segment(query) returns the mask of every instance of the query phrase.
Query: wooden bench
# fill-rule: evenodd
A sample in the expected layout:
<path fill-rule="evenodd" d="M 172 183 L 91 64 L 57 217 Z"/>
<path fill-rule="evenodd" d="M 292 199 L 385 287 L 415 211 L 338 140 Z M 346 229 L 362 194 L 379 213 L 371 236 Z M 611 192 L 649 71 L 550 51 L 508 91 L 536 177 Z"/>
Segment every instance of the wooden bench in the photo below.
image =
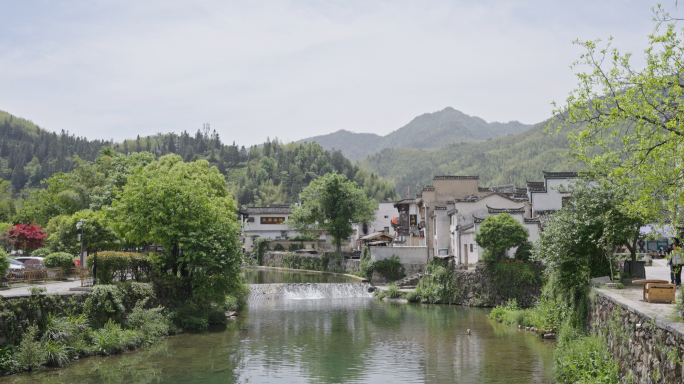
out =
<path fill-rule="evenodd" d="M 676 286 L 665 280 L 658 280 L 645 279 L 641 280 L 633 280 L 633 284 L 643 284 L 643 300 L 650 303 L 656 301 L 668 302 L 671 303 L 675 301 Z"/>

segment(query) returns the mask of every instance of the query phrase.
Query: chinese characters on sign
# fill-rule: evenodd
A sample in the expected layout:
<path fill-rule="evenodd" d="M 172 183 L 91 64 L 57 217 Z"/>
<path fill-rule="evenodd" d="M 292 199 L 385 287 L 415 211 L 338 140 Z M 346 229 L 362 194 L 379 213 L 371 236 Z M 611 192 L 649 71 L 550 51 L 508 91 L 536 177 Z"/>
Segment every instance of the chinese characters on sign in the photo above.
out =
<path fill-rule="evenodd" d="M 281 224 L 285 221 L 285 217 L 261 217 L 260 220 L 260 224 Z"/>
<path fill-rule="evenodd" d="M 411 227 L 416 226 L 418 225 L 417 220 L 417 215 L 415 214 L 411 214 L 410 217 L 410 225 Z"/>

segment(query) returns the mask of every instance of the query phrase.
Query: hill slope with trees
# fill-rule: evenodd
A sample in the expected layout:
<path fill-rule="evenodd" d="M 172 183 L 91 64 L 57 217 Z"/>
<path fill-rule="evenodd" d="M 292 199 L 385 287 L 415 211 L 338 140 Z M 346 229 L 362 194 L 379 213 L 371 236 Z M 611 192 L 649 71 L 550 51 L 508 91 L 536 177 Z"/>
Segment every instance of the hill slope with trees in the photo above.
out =
<path fill-rule="evenodd" d="M 565 128 L 559 133 L 544 133 L 547 122 L 542 122 L 523 132 L 503 137 L 477 142 L 449 144 L 439 149 L 425 150 L 403 148 L 399 149 L 385 149 L 378 153 L 358 161 L 360 167 L 386 179 L 394 182 L 396 191 L 404 197 L 408 187 L 412 196 L 421 190 L 423 186 L 432 184 L 432 178 L 436 175 L 479 175 L 481 186 L 502 185 L 512 183 L 522 187 L 526 180 L 540 180 L 543 171 L 576 171 L 583 168 L 583 164 L 577 163 L 565 155 L 570 147 L 567 134 L 571 128 Z"/>
<path fill-rule="evenodd" d="M 369 197 L 380 201 L 393 199 L 395 195 L 391 184 L 360 168 L 344 157 L 340 151 L 324 150 L 319 144 L 282 144 L 276 140 L 249 147 L 224 144 L 216 131 L 212 131 L 207 124 L 193 135 L 188 132 L 161 134 L 129 140 L 119 143 L 103 140 L 90 140 L 72 135 L 64 131 L 58 134 L 41 128 L 30 121 L 0 111 L 0 221 L 9 221 L 16 212 L 16 205 L 20 205 L 35 191 L 47 187 L 41 181 L 56 176 L 65 183 L 77 185 L 84 190 L 59 197 L 72 200 L 83 209 L 88 208 L 84 196 L 98 176 L 92 165 L 107 147 L 124 155 L 149 153 L 154 159 L 170 154 L 178 154 L 186 163 L 204 159 L 212 166 L 216 166 L 226 179 L 229 188 L 240 206 L 263 205 L 274 203 L 292 203 L 297 201 L 300 191 L 313 180 L 328 173 L 337 172 L 358 183 L 366 192 Z"/>
<path fill-rule="evenodd" d="M 316 142 L 324 148 L 329 150 L 334 149 L 342 151 L 344 155 L 352 160 L 356 160 L 378 152 L 386 148 L 436 149 L 450 143 L 478 141 L 518 133 L 528 129 L 532 126 L 515 121 L 504 123 L 495 122 L 489 123 L 478 117 L 470 116 L 452 108 L 448 107 L 442 110 L 432 113 L 426 113 L 415 118 L 405 126 L 392 132 L 385 136 L 368 133 L 357 133 L 341 130 L 330 134 L 312 137 L 297 142 Z"/>

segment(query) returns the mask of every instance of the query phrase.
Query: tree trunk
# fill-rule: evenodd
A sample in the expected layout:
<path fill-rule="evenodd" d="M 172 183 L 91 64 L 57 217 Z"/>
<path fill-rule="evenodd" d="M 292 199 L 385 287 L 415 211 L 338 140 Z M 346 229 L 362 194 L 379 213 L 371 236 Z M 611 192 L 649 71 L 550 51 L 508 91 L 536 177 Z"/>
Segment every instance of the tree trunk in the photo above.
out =
<path fill-rule="evenodd" d="M 633 240 L 631 245 L 628 241 L 625 245 L 630 252 L 631 258 L 632 271 L 635 276 L 636 276 L 636 248 L 639 237 L 636 235 Z"/>

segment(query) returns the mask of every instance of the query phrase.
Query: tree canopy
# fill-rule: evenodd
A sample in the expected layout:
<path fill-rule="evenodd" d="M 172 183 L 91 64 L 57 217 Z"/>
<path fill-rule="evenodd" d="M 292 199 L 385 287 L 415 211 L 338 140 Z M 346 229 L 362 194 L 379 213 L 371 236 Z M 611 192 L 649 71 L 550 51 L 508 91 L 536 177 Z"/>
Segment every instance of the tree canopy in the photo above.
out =
<path fill-rule="evenodd" d="M 478 231 L 475 235 L 475 240 L 478 245 L 486 250 L 485 261 L 492 262 L 498 262 L 502 260 L 507 250 L 511 248 L 519 246 L 525 242 L 529 236 L 529 230 L 509 214 L 505 213 L 495 215 L 491 215 L 487 216 L 480 226 Z"/>
<path fill-rule="evenodd" d="M 684 55 L 683 32 L 673 24 L 666 25 L 658 24 L 653 34 L 649 36 L 649 46 L 644 52 L 645 68 L 639 69 L 631 63 L 631 54 L 622 54 L 609 43 L 602 45 L 600 40 L 575 42 L 587 50 L 574 65 L 588 67 L 586 71 L 578 74 L 579 84 L 570 94 L 565 103 L 554 111 L 561 126 L 576 126 L 571 137 L 573 157 L 589 164 L 588 172 L 594 177 L 609 179 L 613 182 L 636 190 L 639 194 L 625 206 L 628 210 L 646 216 L 656 215 L 661 222 L 672 220 L 678 224 L 684 223 L 684 213 L 681 209 L 684 204 L 684 164 L 681 160 L 684 156 L 684 78 L 682 74 Z"/>
<path fill-rule="evenodd" d="M 177 155 L 169 155 L 147 166 L 138 173 L 130 176 L 127 183 L 112 204 L 109 214 L 113 220 L 115 230 L 123 237 L 133 243 L 147 242 L 163 246 L 166 250 L 159 260 L 162 266 L 161 271 L 169 273 L 172 278 L 180 277 L 184 283 L 184 289 L 194 297 L 221 300 L 224 294 L 242 284 L 239 271 L 240 249 L 238 234 L 240 229 L 236 219 L 236 205 L 225 189 L 225 183 L 218 170 L 202 160 L 186 164 Z"/>
<path fill-rule="evenodd" d="M 366 197 L 365 192 L 359 188 L 356 182 L 350 181 L 343 175 L 331 173 L 312 181 L 310 185 L 305 188 L 300 195 L 302 205 L 295 208 L 287 222 L 290 227 L 302 231 L 308 231 L 325 230 L 327 234 L 333 236 L 338 252 L 341 248 L 341 242 L 349 237 L 353 232 L 352 226 L 354 223 L 369 222 L 373 220 L 377 202 Z"/>

